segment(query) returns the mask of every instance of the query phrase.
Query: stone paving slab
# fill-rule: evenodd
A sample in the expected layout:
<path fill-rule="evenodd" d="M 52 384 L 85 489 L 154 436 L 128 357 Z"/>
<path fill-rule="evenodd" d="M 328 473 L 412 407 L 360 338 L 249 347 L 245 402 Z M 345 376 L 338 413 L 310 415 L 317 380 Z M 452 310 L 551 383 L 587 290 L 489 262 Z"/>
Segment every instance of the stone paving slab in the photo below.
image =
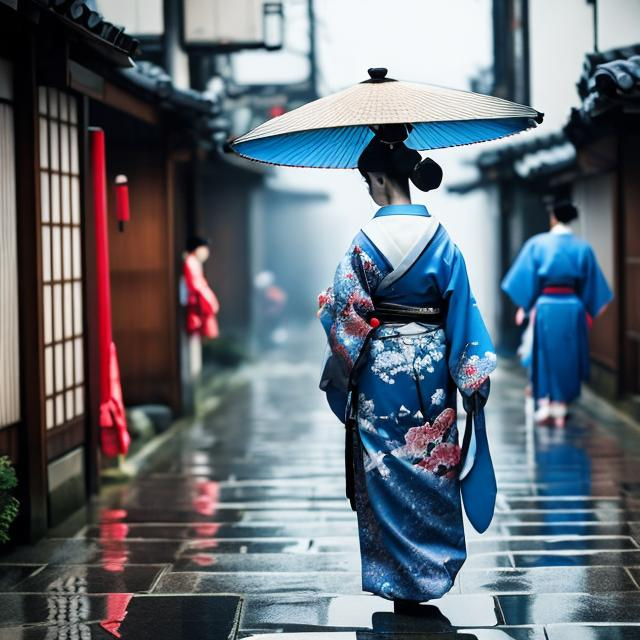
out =
<path fill-rule="evenodd" d="M 514 566 L 524 568 L 546 566 L 631 566 L 640 565 L 640 551 L 630 551 L 592 552 L 579 549 L 568 551 L 558 552 L 554 554 L 549 553 L 541 554 L 529 554 L 525 553 L 513 554 Z"/>
<path fill-rule="evenodd" d="M 626 569 L 618 566 L 600 567 L 539 567 L 525 570 L 521 569 L 472 570 L 464 568 L 459 575 L 458 582 L 462 593 L 475 593 L 482 592 L 494 594 L 566 593 L 638 591 L 638 586 Z"/>
<path fill-rule="evenodd" d="M 504 538 L 500 539 L 482 538 L 469 541 L 466 547 L 469 553 L 508 551 L 520 552 L 525 551 L 572 551 L 578 549 L 587 551 L 604 550 L 610 551 L 621 550 L 640 550 L 637 543 L 631 536 L 600 536 L 576 535 L 570 536 L 554 535 L 534 536 Z"/>
<path fill-rule="evenodd" d="M 266 622 L 270 624 L 300 624 L 320 626 L 368 629 L 386 629 L 393 632 L 415 628 L 415 619 L 393 614 L 393 603 L 384 599 L 368 595 L 337 596 L 333 597 L 320 596 L 312 598 L 301 595 L 280 594 L 267 596 L 246 596 L 242 628 L 253 627 Z M 486 595 L 447 595 L 433 603 L 447 622 L 438 620 L 438 627 L 448 629 L 452 627 L 479 626 L 491 627 L 503 623 L 502 616 L 494 597 Z"/>
<path fill-rule="evenodd" d="M 71 623 L 71 615 L 75 620 L 88 621 L 99 621 L 108 618 L 108 612 L 109 600 L 108 595 L 94 595 L 78 593 L 60 594 L 33 594 L 1 593 L 0 598 L 0 634 L 4 633 L 4 627 L 14 627 L 26 625 L 45 624 L 52 620 L 56 620 L 63 624 L 67 621 Z"/>
<path fill-rule="evenodd" d="M 633 578 L 638 585 L 640 585 L 640 567 L 628 567 L 627 570 L 632 578 Z"/>
<path fill-rule="evenodd" d="M 251 572 L 235 573 L 210 573 L 193 571 L 191 572 L 168 572 L 162 575 L 154 589 L 153 593 L 196 593 L 207 594 L 223 592 L 270 595 L 276 597 L 280 594 L 294 594 L 298 596 L 337 595 L 350 595 L 362 593 L 360 572 L 331 572 L 327 571 L 313 573 Z"/>
<path fill-rule="evenodd" d="M 146 523 L 137 523 L 127 524 L 126 529 L 123 533 L 123 539 L 160 539 L 191 540 L 210 539 L 214 536 L 224 539 L 238 538 L 242 539 L 251 538 L 270 538 L 289 537 L 293 538 L 308 537 L 314 535 L 323 536 L 338 535 L 357 536 L 357 526 L 355 519 L 345 522 L 308 522 L 304 523 L 292 522 L 285 523 L 271 522 L 247 523 L 226 523 L 210 522 L 186 524 L 182 523 L 164 523 L 160 524 Z M 96 539 L 100 537 L 100 528 L 96 526 L 90 526 L 83 531 L 82 536 L 89 539 Z"/>
<path fill-rule="evenodd" d="M 48 538 L 32 546 L 20 546 L 11 551 L 5 556 L 0 556 L 0 567 L 5 563 L 71 564 L 98 564 L 112 561 L 113 557 L 124 563 L 139 564 L 168 563 L 174 560 L 182 544 L 180 540 L 140 541 L 115 538 L 111 536 L 96 540 Z"/>
<path fill-rule="evenodd" d="M 532 536 L 551 537 L 555 535 L 582 536 L 616 536 L 620 535 L 633 537 L 637 544 L 640 536 L 640 528 L 628 522 L 605 523 L 607 522 L 584 523 L 556 523 L 552 524 L 540 523 L 518 524 L 506 524 L 501 526 L 507 536 Z"/>
<path fill-rule="evenodd" d="M 359 570 L 360 562 L 358 553 L 285 554 L 275 553 L 247 554 L 223 553 L 219 554 L 209 554 L 212 558 L 211 564 L 202 566 L 199 570 L 217 572 L 232 572 L 241 573 L 246 571 L 267 572 L 298 572 L 306 574 L 327 571 L 342 571 L 347 572 Z M 198 570 L 198 564 L 191 558 L 185 557 L 176 561 L 173 565 L 174 571 L 181 571 Z"/>
<path fill-rule="evenodd" d="M 545 627 L 548 640 L 640 640 L 640 622 L 635 625 L 627 625 L 605 624 L 596 626 L 592 625 L 549 625 Z"/>
<path fill-rule="evenodd" d="M 20 640 L 84 640 L 121 638 L 136 640 L 174 640 L 179 637 L 191 640 L 228 640 L 236 634 L 239 623 L 242 601 L 236 596 L 134 596 L 128 593 L 113 593 L 108 595 L 94 596 L 84 594 L 26 595 L 0 595 L 0 638 Z"/>
<path fill-rule="evenodd" d="M 168 565 L 137 565 L 114 562 L 103 566 L 81 565 L 48 565 L 38 572 L 26 578 L 15 585 L 12 590 L 21 593 L 48 593 L 53 594 L 84 593 L 95 594 L 115 592 L 141 592 L 150 590 L 162 572 L 166 569 Z"/>
<path fill-rule="evenodd" d="M 253 554 L 213 553 L 202 552 L 191 556 L 184 556 L 173 563 L 173 570 L 184 572 L 192 571 L 231 572 L 241 573 L 245 571 L 277 572 L 298 572 L 307 574 L 322 571 L 359 571 L 360 561 L 358 552 L 343 553 L 269 554 L 271 553 Z M 493 554 L 475 554 L 467 559 L 465 566 L 471 568 L 514 567 L 513 555 L 507 553 Z"/>
<path fill-rule="evenodd" d="M 102 624 L 97 622 L 87 623 L 82 623 L 67 625 L 52 625 L 28 627 L 6 627 L 2 628 L 0 637 L 3 640 L 50 640 L 53 638 L 82 638 L 82 640 L 113 640 L 114 636 L 112 632 L 105 629 Z"/>
<path fill-rule="evenodd" d="M 376 631 L 361 630 L 355 631 L 334 631 L 324 632 L 307 630 L 299 632 L 285 630 L 275 634 L 271 633 L 267 630 L 262 630 L 257 633 L 249 631 L 243 632 L 240 637 L 249 640 L 387 640 L 391 637 L 395 640 L 547 640 L 543 628 L 497 628 L 493 629 L 479 628 L 462 628 L 449 631 L 445 630 L 435 631 L 420 630 L 420 623 L 413 623 L 413 630 L 407 631 L 386 630 Z"/>
<path fill-rule="evenodd" d="M 16 564 L 0 564 L 0 592 L 5 591 L 9 591 L 22 581 L 34 573 L 42 569 L 42 565 L 32 564 L 24 564 L 20 565 Z"/>
<path fill-rule="evenodd" d="M 638 623 L 640 619 L 640 592 L 615 592 L 606 594 L 540 594 L 521 596 L 497 596 L 500 608 L 504 616 L 505 623 L 510 625 L 531 624 L 574 623 L 578 621 L 585 623 Z"/>
<path fill-rule="evenodd" d="M 126 523 L 185 523 L 183 522 L 241 524 L 265 522 L 317 523 L 330 522 L 355 522 L 355 515 L 343 507 L 335 510 L 310 509 L 280 510 L 263 509 L 259 510 L 245 510 L 237 508 L 224 509 L 224 505 L 216 505 L 214 513 L 207 508 L 198 509 L 194 505 L 189 509 L 172 509 L 170 504 L 166 509 L 151 509 L 133 508 L 127 510 Z"/>

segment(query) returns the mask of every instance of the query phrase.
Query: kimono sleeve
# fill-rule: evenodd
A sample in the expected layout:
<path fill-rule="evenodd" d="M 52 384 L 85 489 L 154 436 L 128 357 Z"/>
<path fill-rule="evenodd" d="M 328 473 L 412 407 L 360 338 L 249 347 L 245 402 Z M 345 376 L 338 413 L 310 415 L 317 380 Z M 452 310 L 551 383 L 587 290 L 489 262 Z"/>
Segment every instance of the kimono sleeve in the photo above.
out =
<path fill-rule="evenodd" d="M 370 293 L 382 277 L 382 274 L 372 259 L 355 241 L 339 264 L 335 274 L 332 286 L 320 294 L 318 315 L 327 336 L 329 349 L 321 377 L 320 387 L 326 394 L 331 409 L 340 420 L 344 423 L 349 390 L 349 380 L 354 365 L 357 361 L 371 328 L 366 317 L 374 308 Z"/>
<path fill-rule="evenodd" d="M 580 288 L 580 296 L 588 313 L 594 318 L 600 314 L 613 298 L 613 294 L 599 265 L 592 249 L 588 247 L 585 253 L 584 274 Z"/>
<path fill-rule="evenodd" d="M 502 281 L 501 286 L 502 290 L 510 297 L 514 304 L 528 311 L 533 307 L 537 298 L 540 286 L 535 257 L 535 244 L 531 238 L 522 248 L 516 259 Z"/>
<path fill-rule="evenodd" d="M 449 370 L 456 385 L 463 395 L 470 396 L 482 386 L 496 366 L 497 362 L 493 344 L 487 330 L 475 299 L 471 291 L 464 259 L 458 248 L 454 246 L 451 258 L 447 284 L 442 294 L 447 304 L 447 316 L 445 324 L 445 332 L 449 346 Z"/>

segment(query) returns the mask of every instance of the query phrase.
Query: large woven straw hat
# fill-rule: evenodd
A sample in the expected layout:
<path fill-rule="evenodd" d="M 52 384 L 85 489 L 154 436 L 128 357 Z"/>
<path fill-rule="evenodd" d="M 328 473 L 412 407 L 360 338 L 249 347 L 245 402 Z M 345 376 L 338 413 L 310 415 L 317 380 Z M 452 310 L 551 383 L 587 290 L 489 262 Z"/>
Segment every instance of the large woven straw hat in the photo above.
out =
<path fill-rule="evenodd" d="M 408 125 L 405 143 L 410 149 L 425 150 L 492 140 L 516 133 L 535 126 L 542 121 L 542 114 L 533 108 L 491 96 L 436 86 L 399 81 L 386 78 L 386 68 L 369 69 L 370 79 L 339 92 L 316 100 L 266 122 L 232 142 L 231 146 L 239 155 L 262 162 L 290 166 L 338 168 L 355 168 L 360 154 L 375 134 L 379 125 Z"/>

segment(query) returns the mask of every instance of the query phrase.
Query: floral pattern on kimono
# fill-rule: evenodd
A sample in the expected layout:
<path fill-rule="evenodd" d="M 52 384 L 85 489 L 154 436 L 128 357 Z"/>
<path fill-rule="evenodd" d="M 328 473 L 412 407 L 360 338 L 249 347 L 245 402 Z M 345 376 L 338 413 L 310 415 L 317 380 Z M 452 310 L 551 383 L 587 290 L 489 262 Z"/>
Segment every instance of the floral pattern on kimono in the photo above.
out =
<path fill-rule="evenodd" d="M 371 296 L 388 270 L 378 266 L 372 257 L 358 244 L 354 243 L 337 267 L 333 285 L 329 287 L 318 296 L 319 309 L 318 316 L 327 332 L 331 350 L 342 362 L 349 370 L 358 358 L 371 327 L 367 320 L 367 315 L 374 311 L 374 307 Z"/>

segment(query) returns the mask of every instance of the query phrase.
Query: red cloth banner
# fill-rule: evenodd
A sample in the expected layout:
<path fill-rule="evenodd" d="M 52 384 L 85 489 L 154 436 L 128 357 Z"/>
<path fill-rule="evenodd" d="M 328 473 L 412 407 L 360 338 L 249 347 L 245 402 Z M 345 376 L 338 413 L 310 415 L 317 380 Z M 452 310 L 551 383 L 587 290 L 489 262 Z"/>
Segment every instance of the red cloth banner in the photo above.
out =
<path fill-rule="evenodd" d="M 91 148 L 91 165 L 93 181 L 96 251 L 96 275 L 98 315 L 99 356 L 100 378 L 100 410 L 99 419 L 101 448 L 104 455 L 111 457 L 127 453 L 130 441 L 124 408 L 116 349 L 112 339 L 109 252 L 107 217 L 107 190 L 104 130 L 92 128 L 90 132 Z"/>

